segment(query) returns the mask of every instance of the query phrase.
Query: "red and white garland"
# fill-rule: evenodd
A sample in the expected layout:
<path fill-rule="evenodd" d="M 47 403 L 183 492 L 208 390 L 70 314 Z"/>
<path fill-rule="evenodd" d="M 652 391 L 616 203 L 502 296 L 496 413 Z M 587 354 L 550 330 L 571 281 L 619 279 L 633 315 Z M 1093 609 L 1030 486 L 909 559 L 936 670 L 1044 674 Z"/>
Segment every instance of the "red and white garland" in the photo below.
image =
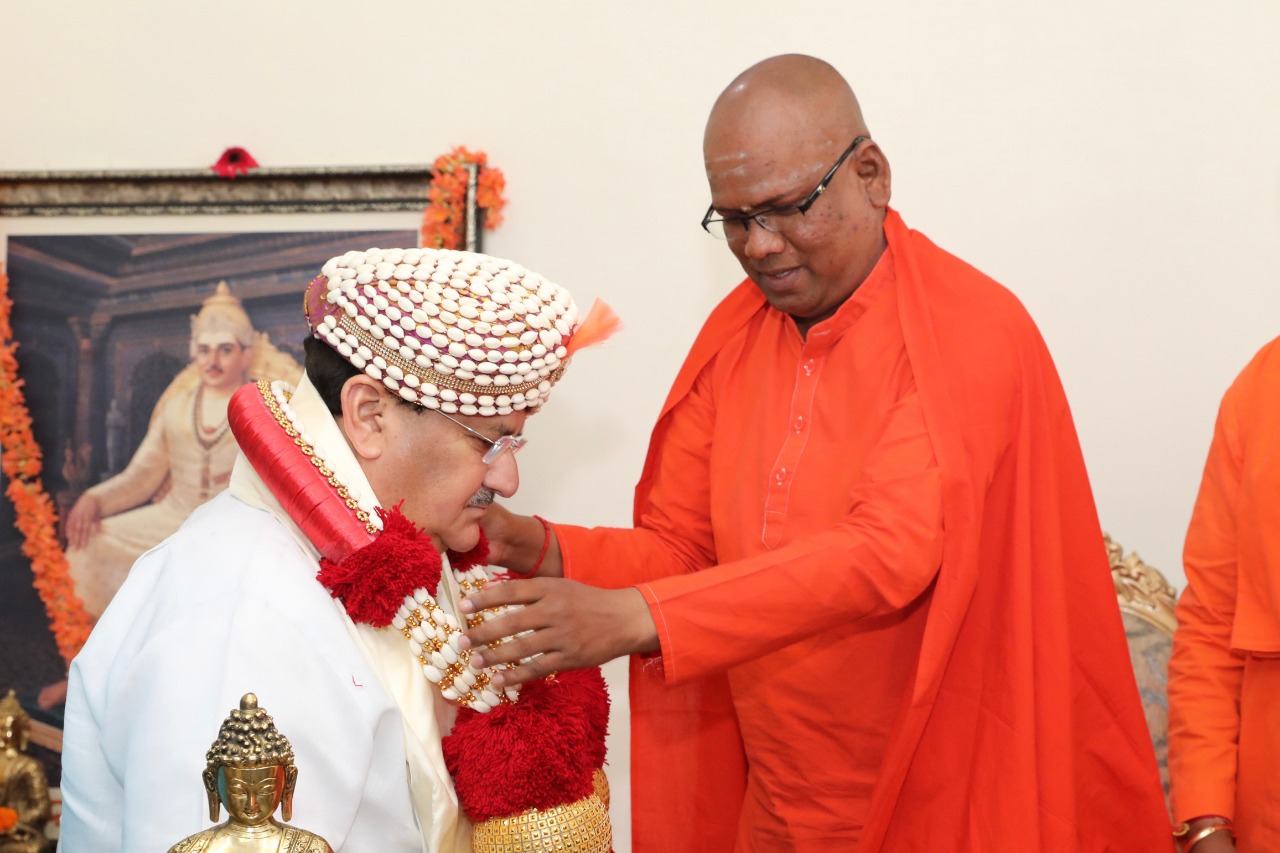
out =
<path fill-rule="evenodd" d="M 276 497 L 295 520 L 322 554 L 317 579 L 340 601 L 353 621 L 379 628 L 393 626 L 403 633 L 426 676 L 449 700 L 483 713 L 519 695 L 513 687 L 500 694 L 490 687 L 492 672 L 475 668 L 457 645 L 465 629 L 462 616 L 439 600 L 444 562 L 429 538 L 396 508 L 362 507 L 310 439 L 289 403 L 292 390 L 285 382 L 264 380 L 236 391 L 228 411 L 229 422 L 243 452 Z M 481 587 L 489 578 L 479 567 L 488 556 L 487 544 L 482 537 L 476 548 L 466 554 L 450 553 L 450 570 L 457 589 L 463 593 Z M 471 617 L 470 625 L 502 613 L 505 607 Z M 347 536 L 333 537 L 334 526 L 350 531 Z M 336 512 L 317 513 L 318 505 L 335 507 Z M 299 504 L 299 496 L 306 494 L 311 505 Z"/>
<path fill-rule="evenodd" d="M 501 706 L 485 715 L 461 709 L 450 734 L 443 739 L 444 756 L 460 801 L 472 822 L 512 816 L 534 808 L 540 811 L 579 801 L 593 793 L 593 774 L 604 765 L 609 703 L 608 694 L 599 668 L 562 672 L 553 680 L 538 680 L 525 685 L 518 702 Z"/>
<path fill-rule="evenodd" d="M 595 775 L 604 765 L 609 699 L 599 669 L 570 672 L 498 693 L 489 684 L 492 673 L 474 669 L 456 645 L 464 627 L 438 601 L 444 565 L 429 538 L 396 509 L 367 511 L 343 484 L 310 442 L 289 407 L 285 383 L 260 382 L 237 390 L 227 411 L 231 427 L 243 451 L 282 506 L 322 554 L 319 579 L 356 622 L 401 630 L 428 678 L 449 699 L 461 705 L 452 732 L 443 739 L 444 755 L 463 809 L 474 823 L 566 806 L 593 796 Z M 467 554 L 449 553 L 450 567 L 462 594 L 492 581 L 482 568 L 489 555 L 484 538 Z M 498 614 L 494 611 L 467 618 L 469 622 Z"/>

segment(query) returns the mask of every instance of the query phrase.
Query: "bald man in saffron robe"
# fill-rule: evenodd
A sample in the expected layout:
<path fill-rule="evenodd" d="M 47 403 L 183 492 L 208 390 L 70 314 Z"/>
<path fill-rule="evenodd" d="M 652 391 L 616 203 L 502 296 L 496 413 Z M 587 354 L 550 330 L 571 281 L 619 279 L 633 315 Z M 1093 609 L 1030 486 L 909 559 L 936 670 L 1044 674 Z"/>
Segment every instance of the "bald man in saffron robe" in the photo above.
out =
<path fill-rule="evenodd" d="M 1187 584 L 1177 607 L 1178 624 L 1169 671 L 1169 733 L 1171 789 L 1175 821 L 1187 824 L 1187 840 L 1215 825 L 1231 825 L 1237 840 L 1233 847 L 1229 830 L 1217 830 L 1193 846 L 1194 853 L 1280 851 L 1280 499 L 1280 391 L 1280 342 L 1279 338 L 1262 349 L 1241 372 L 1223 398 L 1184 549 Z"/>
<path fill-rule="evenodd" d="M 1053 365 L 1033 322 L 1010 292 L 909 229 L 890 206 L 890 169 L 848 84 L 826 62 L 782 55 L 747 69 L 719 96 L 707 125 L 703 147 L 712 203 L 702 225 L 723 237 L 748 276 L 711 314 L 680 372 L 656 426 L 636 496 L 634 529 L 586 529 L 491 511 L 488 530 L 496 559 L 515 571 L 540 575 L 472 597 L 475 608 L 518 600 L 526 609 L 468 634 L 475 647 L 528 629 L 529 634 L 475 654 L 486 662 L 528 660 L 508 674 L 511 682 L 631 654 L 633 839 L 635 851 L 1159 851 L 1172 846 L 1152 749 L 1137 696 L 1099 527 L 1070 414 Z"/>

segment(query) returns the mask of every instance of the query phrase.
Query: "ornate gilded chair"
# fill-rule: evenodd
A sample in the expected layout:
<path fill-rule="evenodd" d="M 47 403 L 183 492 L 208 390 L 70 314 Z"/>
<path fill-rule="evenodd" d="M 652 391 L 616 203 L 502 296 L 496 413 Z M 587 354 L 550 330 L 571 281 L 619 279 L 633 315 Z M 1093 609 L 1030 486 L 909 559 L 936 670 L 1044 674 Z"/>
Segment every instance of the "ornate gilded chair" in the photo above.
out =
<path fill-rule="evenodd" d="M 1167 800 L 1169 792 L 1169 779 L 1167 766 L 1168 744 L 1168 716 L 1167 675 L 1173 635 L 1176 626 L 1175 605 L 1176 591 L 1158 570 L 1144 563 L 1136 553 L 1125 555 L 1121 546 L 1105 535 L 1112 575 L 1125 628 L 1132 662 L 1146 718 L 1157 756 L 1161 778 Z"/>

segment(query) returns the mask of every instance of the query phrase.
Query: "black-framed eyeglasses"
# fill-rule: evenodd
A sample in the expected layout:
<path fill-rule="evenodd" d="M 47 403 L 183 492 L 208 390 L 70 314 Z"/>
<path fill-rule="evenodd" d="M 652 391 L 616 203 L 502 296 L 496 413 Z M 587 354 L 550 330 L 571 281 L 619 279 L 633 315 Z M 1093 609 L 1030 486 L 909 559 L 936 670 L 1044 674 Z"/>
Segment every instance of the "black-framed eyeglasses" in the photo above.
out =
<path fill-rule="evenodd" d="M 717 217 L 714 205 L 709 207 L 701 222 L 702 228 L 714 237 L 731 241 L 745 239 L 751 222 L 772 233 L 782 233 L 799 221 L 798 217 L 803 216 L 824 192 L 840 167 L 859 145 L 871 137 L 858 136 L 843 153 L 814 189 L 801 202 L 772 208 L 751 214 Z"/>
<path fill-rule="evenodd" d="M 489 444 L 489 448 L 482 457 L 484 464 L 489 465 L 499 459 L 506 450 L 510 449 L 513 455 L 519 451 L 527 442 L 526 438 L 520 436 L 504 435 L 495 440 L 491 439 L 438 409 L 429 409 L 436 412 L 460 427 Z"/>

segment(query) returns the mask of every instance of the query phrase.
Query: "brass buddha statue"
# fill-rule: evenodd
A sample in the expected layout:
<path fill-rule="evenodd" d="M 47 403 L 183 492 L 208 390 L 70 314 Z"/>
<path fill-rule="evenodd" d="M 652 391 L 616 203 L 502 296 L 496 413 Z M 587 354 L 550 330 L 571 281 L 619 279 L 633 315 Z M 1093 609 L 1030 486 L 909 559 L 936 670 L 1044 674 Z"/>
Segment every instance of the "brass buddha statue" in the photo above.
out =
<path fill-rule="evenodd" d="M 171 847 L 170 853 L 334 853 L 324 838 L 274 820 L 276 809 L 282 806 L 282 817 L 286 822 L 292 818 L 292 801 L 297 775 L 291 744 L 276 728 L 272 719 L 265 710 L 258 707 L 256 695 L 249 693 L 243 696 L 238 710 L 233 710 L 222 725 L 217 739 L 207 753 L 207 765 L 202 775 L 208 798 L 211 821 L 218 821 L 221 805 L 229 812 L 227 821 L 189 837 Z"/>
<path fill-rule="evenodd" d="M 44 769 L 36 759 L 25 754 L 30 734 L 30 720 L 11 689 L 0 703 L 0 808 L 11 810 L 0 825 L 0 853 L 41 853 L 49 847 L 44 831 L 51 814 L 51 803 Z"/>

